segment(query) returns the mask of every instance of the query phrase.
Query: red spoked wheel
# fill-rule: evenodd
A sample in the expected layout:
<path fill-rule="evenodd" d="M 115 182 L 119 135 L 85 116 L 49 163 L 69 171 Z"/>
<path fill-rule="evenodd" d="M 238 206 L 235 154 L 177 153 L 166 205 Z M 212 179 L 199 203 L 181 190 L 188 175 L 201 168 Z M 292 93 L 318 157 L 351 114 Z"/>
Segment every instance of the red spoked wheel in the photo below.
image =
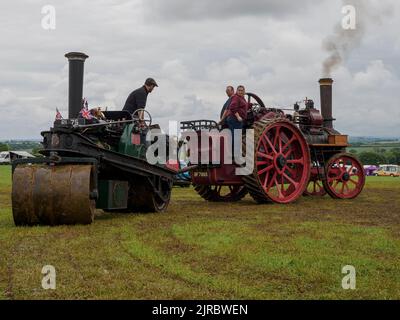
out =
<path fill-rule="evenodd" d="M 322 196 L 326 195 L 326 193 L 322 180 L 310 180 L 305 191 L 303 195 L 308 196 Z"/>
<path fill-rule="evenodd" d="M 329 160 L 326 166 L 326 179 L 323 181 L 325 189 L 331 197 L 339 199 L 352 199 L 358 196 L 361 192 L 365 184 L 365 174 L 362 165 L 358 159 L 351 155 L 346 153 L 342 153 L 334 156 Z"/>
<path fill-rule="evenodd" d="M 324 169 L 322 167 L 314 165 L 311 170 L 311 174 L 310 179 L 307 185 L 307 187 L 303 194 L 305 196 L 322 196 L 326 195 L 326 192 L 324 187 L 322 178 Z"/>
<path fill-rule="evenodd" d="M 196 192 L 203 198 L 208 201 L 215 202 L 235 202 L 240 200 L 248 193 L 245 187 L 241 185 L 221 186 L 223 185 L 195 185 L 194 187 Z"/>
<path fill-rule="evenodd" d="M 309 180 L 311 163 L 308 145 L 304 137 L 298 128 L 289 121 L 282 119 L 263 119 L 255 124 L 255 168 L 253 174 L 244 178 L 246 186 L 250 193 L 256 201 L 261 202 L 272 201 L 278 203 L 289 203 L 296 200 L 304 192 Z"/>

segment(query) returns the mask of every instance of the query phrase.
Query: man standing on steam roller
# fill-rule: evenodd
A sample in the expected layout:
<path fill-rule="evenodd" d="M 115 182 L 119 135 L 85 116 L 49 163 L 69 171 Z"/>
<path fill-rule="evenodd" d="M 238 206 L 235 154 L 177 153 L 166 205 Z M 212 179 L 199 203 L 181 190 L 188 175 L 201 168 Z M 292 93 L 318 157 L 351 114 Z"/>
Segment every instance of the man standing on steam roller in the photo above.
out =
<path fill-rule="evenodd" d="M 148 78 L 143 86 L 131 92 L 127 99 L 123 108 L 123 111 L 127 111 L 133 114 L 136 110 L 140 109 L 144 109 L 146 106 L 147 98 L 148 94 L 152 92 L 154 88 L 158 86 L 156 82 L 153 78 Z M 139 112 L 139 118 L 143 120 L 143 112 Z"/>

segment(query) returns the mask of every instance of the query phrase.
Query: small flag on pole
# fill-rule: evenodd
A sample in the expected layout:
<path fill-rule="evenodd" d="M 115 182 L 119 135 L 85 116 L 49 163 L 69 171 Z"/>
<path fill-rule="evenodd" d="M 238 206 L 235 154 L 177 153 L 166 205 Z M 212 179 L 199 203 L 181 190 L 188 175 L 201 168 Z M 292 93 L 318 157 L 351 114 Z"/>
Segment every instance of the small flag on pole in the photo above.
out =
<path fill-rule="evenodd" d="M 83 98 L 82 103 L 82 108 L 80 112 L 81 116 L 85 119 L 89 120 L 93 118 L 92 114 L 91 113 L 88 108 L 88 103 L 86 99 L 87 98 Z"/>
<path fill-rule="evenodd" d="M 59 110 L 58 109 L 57 107 L 56 110 L 56 118 L 54 119 L 59 120 L 63 119 L 63 118 Z"/>

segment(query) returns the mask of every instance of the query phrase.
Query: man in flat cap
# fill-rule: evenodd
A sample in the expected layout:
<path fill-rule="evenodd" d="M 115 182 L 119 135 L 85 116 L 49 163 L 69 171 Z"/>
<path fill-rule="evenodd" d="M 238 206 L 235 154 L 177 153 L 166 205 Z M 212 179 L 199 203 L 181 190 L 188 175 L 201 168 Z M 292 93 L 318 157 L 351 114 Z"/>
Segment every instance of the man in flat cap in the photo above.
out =
<path fill-rule="evenodd" d="M 144 109 L 146 106 L 147 98 L 148 94 L 152 92 L 154 88 L 154 87 L 158 87 L 157 83 L 156 82 L 153 78 L 148 78 L 143 86 L 131 92 L 127 99 L 123 108 L 124 111 L 128 111 L 132 114 L 138 109 Z M 140 119 L 143 119 L 143 112 L 139 112 L 141 113 L 138 115 Z"/>

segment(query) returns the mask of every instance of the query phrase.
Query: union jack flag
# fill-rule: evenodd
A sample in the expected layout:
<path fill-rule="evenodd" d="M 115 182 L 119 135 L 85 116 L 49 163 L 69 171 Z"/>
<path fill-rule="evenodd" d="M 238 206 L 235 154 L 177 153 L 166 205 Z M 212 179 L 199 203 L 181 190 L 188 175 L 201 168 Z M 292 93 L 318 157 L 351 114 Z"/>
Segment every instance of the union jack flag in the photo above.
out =
<path fill-rule="evenodd" d="M 89 110 L 85 108 L 83 108 L 80 113 L 81 113 L 82 117 L 89 120 L 92 119 L 92 116 Z"/>
<path fill-rule="evenodd" d="M 56 115 L 55 119 L 58 120 L 64 119 L 63 118 L 59 110 L 58 109 L 57 107 L 56 109 Z"/>
<path fill-rule="evenodd" d="M 92 119 L 93 117 L 88 108 L 88 103 L 86 98 L 85 97 L 82 101 L 82 108 L 80 112 L 80 113 L 82 117 L 88 120 Z"/>

